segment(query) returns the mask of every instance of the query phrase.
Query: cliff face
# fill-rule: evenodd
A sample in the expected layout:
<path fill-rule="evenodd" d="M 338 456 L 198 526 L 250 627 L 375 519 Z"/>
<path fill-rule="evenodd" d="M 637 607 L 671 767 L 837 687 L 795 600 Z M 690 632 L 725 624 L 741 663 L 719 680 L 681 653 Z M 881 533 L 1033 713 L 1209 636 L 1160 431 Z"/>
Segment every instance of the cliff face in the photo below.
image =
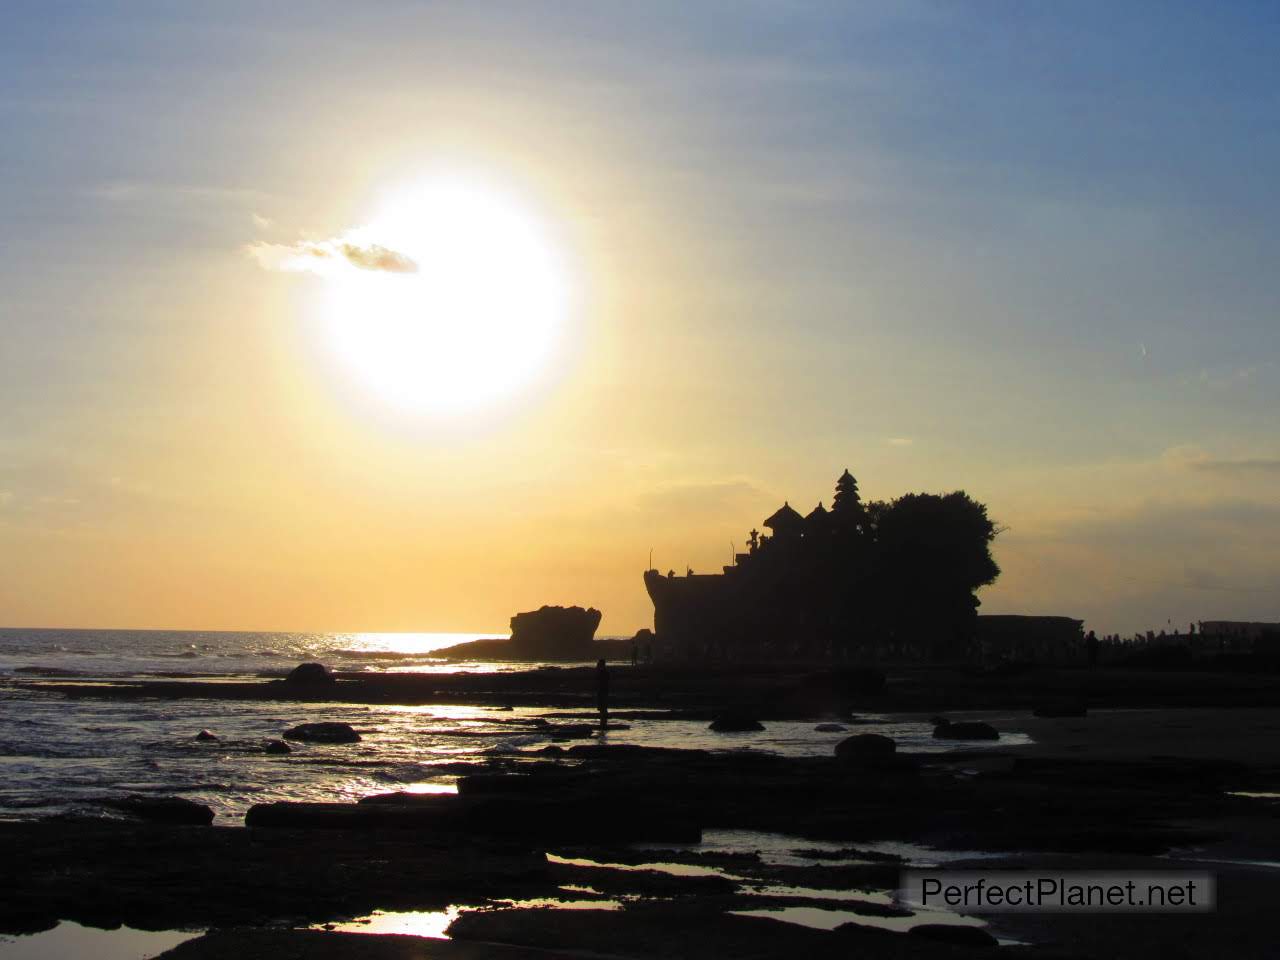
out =
<path fill-rule="evenodd" d="M 593 638 L 603 615 L 596 608 L 543 606 L 539 610 L 519 613 L 511 618 L 511 639 L 480 640 L 441 650 L 441 655 L 453 659 L 554 660 L 591 660 L 604 655 Z"/>

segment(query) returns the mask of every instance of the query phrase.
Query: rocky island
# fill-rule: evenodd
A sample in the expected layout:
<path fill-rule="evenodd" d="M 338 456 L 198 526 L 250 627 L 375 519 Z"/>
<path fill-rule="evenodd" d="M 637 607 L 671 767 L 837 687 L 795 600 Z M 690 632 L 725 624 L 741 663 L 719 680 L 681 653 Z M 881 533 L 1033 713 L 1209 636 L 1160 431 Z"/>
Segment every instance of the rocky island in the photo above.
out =
<path fill-rule="evenodd" d="M 615 643 L 605 647 L 594 638 L 602 617 L 601 610 L 576 606 L 567 607 L 544 605 L 537 610 L 518 613 L 510 619 L 511 635 L 509 639 L 500 638 L 479 640 L 461 644 L 440 651 L 441 656 L 454 660 L 483 659 L 487 660 L 540 661 L 552 660 L 581 661 L 593 660 L 614 652 Z"/>

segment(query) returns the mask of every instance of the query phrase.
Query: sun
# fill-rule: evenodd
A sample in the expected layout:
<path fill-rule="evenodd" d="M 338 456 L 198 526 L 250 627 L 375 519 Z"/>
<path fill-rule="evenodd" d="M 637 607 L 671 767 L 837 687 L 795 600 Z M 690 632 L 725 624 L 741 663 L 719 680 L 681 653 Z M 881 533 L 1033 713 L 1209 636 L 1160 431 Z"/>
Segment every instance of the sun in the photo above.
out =
<path fill-rule="evenodd" d="M 569 286 L 562 258 L 547 229 L 514 197 L 494 187 L 456 179 L 432 179 L 393 196 L 370 223 L 328 244 L 322 310 L 333 349 L 352 374 L 394 405 L 426 414 L 451 414 L 488 405 L 522 390 L 549 370 L 569 311 Z"/>

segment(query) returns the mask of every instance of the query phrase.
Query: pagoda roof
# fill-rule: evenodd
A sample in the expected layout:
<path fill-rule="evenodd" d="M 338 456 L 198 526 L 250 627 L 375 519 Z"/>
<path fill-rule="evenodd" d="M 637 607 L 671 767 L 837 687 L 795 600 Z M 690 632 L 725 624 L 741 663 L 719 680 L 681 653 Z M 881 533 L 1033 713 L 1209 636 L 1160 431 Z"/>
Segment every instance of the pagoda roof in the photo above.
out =
<path fill-rule="evenodd" d="M 805 521 L 820 521 L 826 519 L 829 515 L 829 513 L 820 501 L 815 508 L 805 517 Z"/>
<path fill-rule="evenodd" d="M 803 522 L 803 518 L 797 511 L 790 507 L 788 502 L 784 502 L 783 506 L 763 522 L 763 526 L 775 530 L 793 527 Z"/>

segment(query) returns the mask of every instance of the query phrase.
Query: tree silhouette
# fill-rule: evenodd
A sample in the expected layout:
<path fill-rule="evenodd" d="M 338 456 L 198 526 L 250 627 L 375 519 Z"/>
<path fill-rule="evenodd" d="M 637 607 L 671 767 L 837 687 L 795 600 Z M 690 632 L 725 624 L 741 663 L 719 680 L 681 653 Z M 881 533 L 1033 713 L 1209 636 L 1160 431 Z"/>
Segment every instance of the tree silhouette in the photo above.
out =
<path fill-rule="evenodd" d="M 994 581 L 1000 572 L 989 550 L 998 530 L 988 516 L 986 506 L 959 490 L 948 494 L 907 494 L 887 505 L 876 504 L 874 530 L 877 603 L 881 606 L 879 622 L 893 625 L 893 630 L 907 644 L 927 647 L 917 651 L 939 656 L 964 654 L 976 628 L 977 589 Z"/>

